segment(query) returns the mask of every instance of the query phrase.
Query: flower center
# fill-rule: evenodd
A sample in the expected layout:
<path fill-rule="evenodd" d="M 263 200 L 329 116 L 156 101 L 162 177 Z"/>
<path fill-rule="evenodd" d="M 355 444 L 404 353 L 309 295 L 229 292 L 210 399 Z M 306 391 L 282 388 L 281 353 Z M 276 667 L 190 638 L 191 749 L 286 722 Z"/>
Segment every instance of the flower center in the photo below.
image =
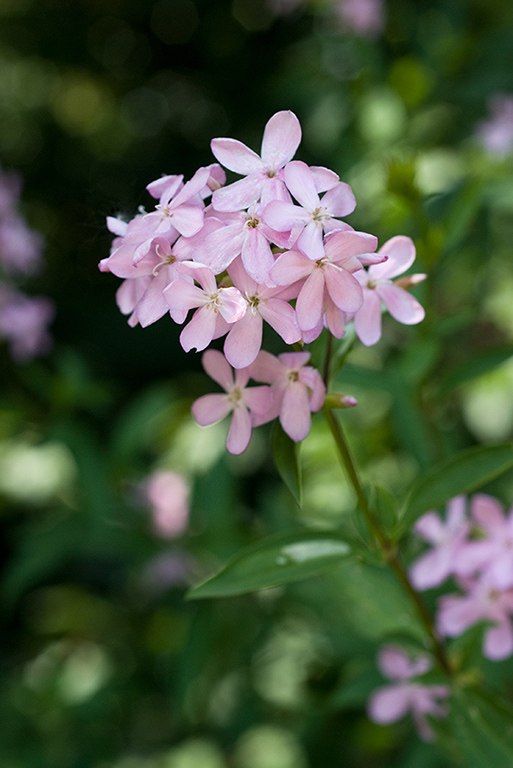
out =
<path fill-rule="evenodd" d="M 256 228 L 260 225 L 260 220 L 253 215 L 251 215 L 246 219 L 245 224 L 245 226 L 251 228 Z"/>
<path fill-rule="evenodd" d="M 321 206 L 315 209 L 311 214 L 312 220 L 318 224 L 323 224 L 324 221 L 330 218 L 326 208 Z"/>
<path fill-rule="evenodd" d="M 242 401 L 242 397 L 243 397 L 241 389 L 238 387 L 234 387 L 229 394 L 228 398 L 231 403 L 235 406 L 236 406 Z"/>
<path fill-rule="evenodd" d="M 171 209 L 170 209 L 168 205 L 162 205 L 158 204 L 157 206 L 156 204 L 156 210 L 157 210 L 165 217 L 172 217 L 173 213 Z"/>
<path fill-rule="evenodd" d="M 219 310 L 220 303 L 219 298 L 219 292 L 208 295 L 208 299 L 206 304 L 207 308 L 212 309 L 216 314 Z"/>
<path fill-rule="evenodd" d="M 256 294 L 250 296 L 246 291 L 245 297 L 251 310 L 253 314 L 257 314 L 259 305 L 262 299 Z"/>
<path fill-rule="evenodd" d="M 292 370 L 288 372 L 288 377 L 289 381 L 293 383 L 299 381 L 299 372 L 296 370 Z"/>

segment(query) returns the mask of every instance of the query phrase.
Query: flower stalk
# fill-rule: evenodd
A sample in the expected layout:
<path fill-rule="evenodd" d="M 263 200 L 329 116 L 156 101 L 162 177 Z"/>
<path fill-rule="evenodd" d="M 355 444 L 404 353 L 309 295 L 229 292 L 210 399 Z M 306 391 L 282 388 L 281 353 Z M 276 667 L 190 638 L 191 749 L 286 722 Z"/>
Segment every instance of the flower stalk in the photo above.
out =
<path fill-rule="evenodd" d="M 330 408 L 324 407 L 324 414 L 336 445 L 340 461 L 346 472 L 353 488 L 361 511 L 368 527 L 383 555 L 384 560 L 394 572 L 414 606 L 428 637 L 433 655 L 437 660 L 440 666 L 447 675 L 452 675 L 452 668 L 444 647 L 438 635 L 430 613 L 423 599 L 413 586 L 406 570 L 400 559 L 396 544 L 390 538 L 383 529 L 375 513 L 370 506 L 341 426 L 334 412 Z"/>

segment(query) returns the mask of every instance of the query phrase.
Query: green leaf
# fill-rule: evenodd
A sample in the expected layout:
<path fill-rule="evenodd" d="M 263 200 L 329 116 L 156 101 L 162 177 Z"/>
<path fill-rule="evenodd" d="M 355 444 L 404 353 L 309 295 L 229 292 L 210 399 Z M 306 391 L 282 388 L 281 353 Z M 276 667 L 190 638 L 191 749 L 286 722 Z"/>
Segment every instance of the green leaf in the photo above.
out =
<path fill-rule="evenodd" d="M 330 531 L 300 530 L 272 536 L 263 541 L 245 548 L 226 563 L 220 571 L 190 590 L 187 597 L 193 599 L 236 595 L 293 582 L 313 575 L 330 566 L 335 565 L 351 554 L 351 548 L 343 538 Z"/>
<path fill-rule="evenodd" d="M 274 459 L 277 470 L 285 484 L 292 494 L 300 507 L 302 500 L 302 489 L 301 468 L 299 458 L 299 446 L 286 434 L 278 421 L 276 421 L 273 431 L 272 446 Z"/>
<path fill-rule="evenodd" d="M 450 726 L 460 754 L 465 757 L 465 767 L 470 768 L 511 768 L 513 764 L 513 713 L 509 707 L 495 697 L 491 698 L 480 692 L 468 690 L 454 690 L 450 721 Z"/>
<path fill-rule="evenodd" d="M 336 583 L 336 610 L 342 611 L 358 633 L 365 637 L 379 641 L 386 637 L 406 636 L 422 642 L 425 640 L 425 632 L 415 611 L 412 604 L 393 573 L 387 568 L 350 559 L 340 565 L 333 575 L 333 579 Z"/>
<path fill-rule="evenodd" d="M 440 396 L 444 396 L 460 385 L 468 381 L 483 375 L 492 371 L 509 360 L 513 357 L 513 345 L 505 345 L 500 347 L 488 348 L 453 367 L 442 377 L 438 384 Z"/>
<path fill-rule="evenodd" d="M 407 529 L 426 511 L 440 507 L 453 497 L 474 491 L 513 466 L 513 443 L 504 443 L 499 445 L 474 447 L 463 451 L 424 474 L 413 486 L 402 518 L 400 522 L 401 530 Z"/>

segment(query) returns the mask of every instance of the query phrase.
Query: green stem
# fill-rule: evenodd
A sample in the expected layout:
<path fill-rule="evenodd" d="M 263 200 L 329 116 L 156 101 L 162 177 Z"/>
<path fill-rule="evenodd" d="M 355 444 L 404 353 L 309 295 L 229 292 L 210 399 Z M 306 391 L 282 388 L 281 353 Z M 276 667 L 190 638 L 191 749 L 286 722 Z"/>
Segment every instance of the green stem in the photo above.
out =
<path fill-rule="evenodd" d="M 448 675 L 452 675 L 452 669 L 446 654 L 445 649 L 437 633 L 430 613 L 423 599 L 410 582 L 407 572 L 399 557 L 397 546 L 388 536 L 381 526 L 379 520 L 369 504 L 340 424 L 332 410 L 325 408 L 324 413 L 336 445 L 341 463 L 346 471 L 357 498 L 359 507 L 370 531 L 379 545 L 385 560 L 395 573 L 412 602 L 429 638 L 433 654 L 438 661 L 441 667 Z"/>

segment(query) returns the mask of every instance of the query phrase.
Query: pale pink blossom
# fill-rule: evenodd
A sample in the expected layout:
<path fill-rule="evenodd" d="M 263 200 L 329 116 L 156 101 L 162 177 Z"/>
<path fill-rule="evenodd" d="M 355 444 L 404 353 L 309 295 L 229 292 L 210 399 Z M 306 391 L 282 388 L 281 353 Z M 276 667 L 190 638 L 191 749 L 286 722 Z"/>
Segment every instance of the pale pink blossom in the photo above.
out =
<path fill-rule="evenodd" d="M 232 214 L 233 220 L 224 226 L 218 227 L 203 241 L 201 251 L 200 260 L 211 268 L 215 274 L 219 274 L 228 268 L 232 261 L 240 255 L 245 269 L 252 278 L 259 283 L 269 283 L 269 272 L 275 261 L 271 247 L 271 243 L 285 246 L 289 240 L 279 233 L 275 232 L 261 219 L 261 206 L 254 204 L 248 212 L 241 212 Z"/>
<path fill-rule="evenodd" d="M 512 152 L 513 148 L 513 95 L 495 94 L 490 100 L 489 108 L 492 116 L 478 125 L 477 135 L 485 149 L 491 153 L 499 157 L 503 157 Z"/>
<path fill-rule="evenodd" d="M 432 511 L 425 514 L 416 522 L 414 530 L 420 537 L 432 544 L 432 548 L 415 561 L 409 573 L 413 584 L 417 589 L 424 590 L 438 586 L 451 575 L 460 572 L 460 562 L 465 563 L 464 548 L 470 529 L 470 524 L 466 516 L 465 506 L 466 500 L 464 496 L 457 496 L 449 502 L 447 508 L 447 517 L 445 525 L 438 514 Z"/>
<path fill-rule="evenodd" d="M 483 494 L 477 494 L 472 497 L 471 506 L 471 512 L 473 520 L 478 528 L 482 538 L 468 542 L 462 553 L 462 565 L 460 569 L 461 573 L 471 574 L 479 571 L 495 588 L 500 590 L 513 588 L 513 508 L 506 517 L 500 503 L 493 497 Z"/>
<path fill-rule="evenodd" d="M 376 343 L 381 337 L 381 325 L 382 303 L 394 319 L 403 324 L 415 324 L 424 320 L 425 312 L 420 304 L 402 285 L 413 285 L 425 279 L 426 275 L 422 274 L 413 275 L 396 282 L 391 279 L 406 271 L 415 261 L 415 248 L 411 238 L 403 236 L 397 236 L 390 239 L 379 249 L 379 253 L 388 256 L 387 260 L 370 266 L 368 270 L 360 272 L 356 276 L 363 288 L 363 302 L 361 307 L 356 313 L 354 319 L 355 332 L 363 343 L 368 346 Z"/>
<path fill-rule="evenodd" d="M 186 312 L 193 308 L 198 308 L 190 321 L 180 333 L 180 342 L 186 353 L 195 347 L 199 351 L 206 348 L 212 340 L 227 332 L 226 324 L 231 324 L 242 318 L 247 310 L 247 303 L 236 287 L 218 287 L 213 271 L 204 265 L 185 260 L 178 265 L 179 275 L 163 292 L 169 307 L 172 313 Z M 192 280 L 200 284 L 195 286 Z"/>
<path fill-rule="evenodd" d="M 164 538 L 175 538 L 181 535 L 187 528 L 190 507 L 189 503 L 190 491 L 189 484 L 182 475 L 170 470 L 157 470 L 147 477 L 143 484 L 142 490 L 150 506 L 154 530 L 160 536 Z"/>
<path fill-rule="evenodd" d="M 513 653 L 513 589 L 499 591 L 485 575 L 474 579 L 458 580 L 462 587 L 467 590 L 465 595 L 453 594 L 442 596 L 438 602 L 437 625 L 440 633 L 449 637 L 456 637 L 462 634 L 472 626 L 481 622 L 489 622 L 493 625 L 485 630 L 483 648 L 483 655 L 492 660 L 500 660 L 510 657 Z"/>
<path fill-rule="evenodd" d="M 192 404 L 192 413 L 197 423 L 201 426 L 207 426 L 216 423 L 232 413 L 232 419 L 227 438 L 226 447 L 229 452 L 237 455 L 245 451 L 250 441 L 252 426 L 252 414 L 262 414 L 270 409 L 273 397 L 269 386 L 246 387 L 250 377 L 249 368 L 233 370 L 221 352 L 214 350 L 207 350 L 202 357 L 202 363 L 207 374 L 225 390 L 225 394 L 211 394 L 202 396 Z"/>
<path fill-rule="evenodd" d="M 213 154 L 222 165 L 232 171 L 246 177 L 212 193 L 212 200 L 214 208 L 220 211 L 238 211 L 249 207 L 260 199 L 263 205 L 274 199 L 287 199 L 288 195 L 280 171 L 295 154 L 301 139 L 301 127 L 295 114 L 289 111 L 280 111 L 271 117 L 265 127 L 260 156 L 240 141 L 229 138 L 217 138 L 212 140 L 211 147 Z"/>
<path fill-rule="evenodd" d="M 46 297 L 40 296 L 28 296 L 12 286 L 0 282 L 0 336 L 8 342 L 10 354 L 16 362 L 25 363 L 33 358 L 49 353 L 53 343 L 48 328 L 55 315 L 55 308 L 52 301 Z"/>
<path fill-rule="evenodd" d="M 335 0 L 335 8 L 341 23 L 346 30 L 362 37 L 375 38 L 379 36 L 382 32 L 385 24 L 384 11 L 384 0 Z"/>
<path fill-rule="evenodd" d="M 251 377 L 256 380 L 271 384 L 274 396 L 274 400 L 269 410 L 256 418 L 255 425 L 261 424 L 278 417 L 283 430 L 297 443 L 307 437 L 311 426 L 311 413 L 319 411 L 324 403 L 326 389 L 321 376 L 315 368 L 307 365 L 311 354 L 307 352 L 291 353 L 282 353 L 277 357 L 262 350 L 249 368 Z"/>
<path fill-rule="evenodd" d="M 301 206 L 297 206 L 286 201 L 274 200 L 267 205 L 264 212 L 264 220 L 274 230 L 293 233 L 294 249 L 299 250 L 313 260 L 318 260 L 324 256 L 323 234 L 338 229 L 352 229 L 348 225 L 333 218 L 347 215 L 353 211 L 356 205 L 354 196 L 348 184 L 339 182 L 325 193 L 321 201 L 312 171 L 303 161 L 292 161 L 284 168 L 284 178 L 288 189 Z"/>
<path fill-rule="evenodd" d="M 444 717 L 447 712 L 446 707 L 439 701 L 447 698 L 450 692 L 447 685 L 426 685 L 414 679 L 425 674 L 431 667 L 431 661 L 426 657 L 420 657 L 412 661 L 402 649 L 390 646 L 382 649 L 378 656 L 378 666 L 383 675 L 395 682 L 375 691 L 368 700 L 368 714 L 370 719 L 379 724 L 385 725 L 396 721 L 411 713 L 420 736 L 426 741 L 433 740 L 433 732 L 426 717 Z"/>
<path fill-rule="evenodd" d="M 365 233 L 350 231 L 334 233 L 326 239 L 323 257 L 314 261 L 298 251 L 288 251 L 279 256 L 270 272 L 271 279 L 278 285 L 288 285 L 298 280 L 305 280 L 299 292 L 296 304 L 296 312 L 299 327 L 305 332 L 318 327 L 326 309 L 326 301 L 332 302 L 340 311 L 347 313 L 357 312 L 363 301 L 362 287 L 353 273 L 362 269 L 362 264 L 373 258 L 372 253 L 377 244 L 376 238 Z"/>
<path fill-rule="evenodd" d="M 155 211 L 145 215 L 146 222 L 154 227 L 154 235 L 165 235 L 171 226 L 179 233 L 185 237 L 189 237 L 197 233 L 203 225 L 203 207 L 201 195 L 209 180 L 211 175 L 208 168 L 204 167 L 197 170 L 193 177 L 176 192 L 177 184 L 175 176 L 169 186 L 164 185 Z M 155 181 L 150 187 L 156 193 Z M 162 185 L 162 179 L 157 181 Z"/>
<path fill-rule="evenodd" d="M 292 344 L 301 340 L 301 333 L 296 322 L 294 309 L 287 301 L 288 295 L 283 287 L 270 287 L 257 283 L 245 270 L 241 260 L 237 258 L 229 268 L 229 275 L 235 287 L 239 289 L 247 304 L 246 312 L 242 318 L 232 323 L 224 344 L 224 353 L 229 363 L 236 368 L 246 367 L 254 361 L 261 347 L 264 320 L 280 335 L 287 344 Z"/>

